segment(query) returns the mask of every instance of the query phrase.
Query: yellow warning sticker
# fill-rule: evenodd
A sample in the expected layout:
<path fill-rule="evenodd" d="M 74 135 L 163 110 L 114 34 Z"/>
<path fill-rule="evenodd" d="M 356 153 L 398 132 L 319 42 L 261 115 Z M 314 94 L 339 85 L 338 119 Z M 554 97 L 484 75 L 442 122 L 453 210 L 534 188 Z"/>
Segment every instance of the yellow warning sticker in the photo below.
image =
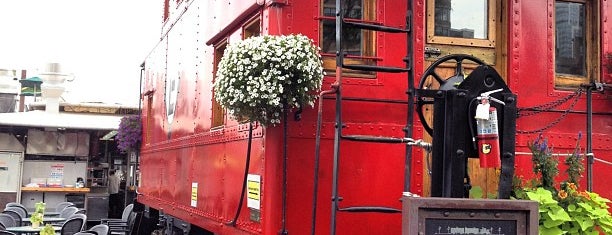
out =
<path fill-rule="evenodd" d="M 191 206 L 193 207 L 197 207 L 198 191 L 198 183 L 194 182 L 192 182 L 191 200 Z"/>
<path fill-rule="evenodd" d="M 260 175 L 256 175 L 250 174 L 247 177 L 247 207 L 250 208 L 258 210 L 260 209 L 261 191 L 261 179 Z"/>

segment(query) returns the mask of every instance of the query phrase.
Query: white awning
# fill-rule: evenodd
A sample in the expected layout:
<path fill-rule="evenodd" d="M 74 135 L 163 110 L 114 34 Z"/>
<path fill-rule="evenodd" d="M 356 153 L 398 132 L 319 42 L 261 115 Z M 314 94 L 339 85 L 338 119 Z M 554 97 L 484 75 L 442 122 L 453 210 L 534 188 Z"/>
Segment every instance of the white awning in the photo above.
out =
<path fill-rule="evenodd" d="M 97 114 L 91 113 L 51 113 L 36 110 L 38 111 L 6 113 L 0 113 L 0 126 L 16 126 L 31 127 L 54 128 L 76 129 L 89 130 L 117 130 L 121 119 L 124 116 L 118 115 Z"/>

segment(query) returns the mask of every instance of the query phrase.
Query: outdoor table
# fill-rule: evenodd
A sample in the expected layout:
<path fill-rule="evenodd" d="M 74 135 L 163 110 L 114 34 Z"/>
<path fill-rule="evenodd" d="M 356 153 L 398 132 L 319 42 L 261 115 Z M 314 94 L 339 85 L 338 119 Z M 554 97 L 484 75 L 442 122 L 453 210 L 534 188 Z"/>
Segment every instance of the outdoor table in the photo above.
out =
<path fill-rule="evenodd" d="M 18 234 L 26 233 L 27 234 L 38 234 L 43 227 L 44 229 L 44 225 L 41 225 L 40 227 L 34 228 L 30 226 L 9 227 L 8 226 L 5 230 Z M 58 226 L 53 226 L 53 227 L 56 232 L 61 230 L 62 227 Z"/>
<path fill-rule="evenodd" d="M 49 222 L 53 223 L 54 222 L 62 222 L 66 220 L 66 218 L 54 217 L 49 217 L 45 216 L 44 218 L 43 216 L 43 223 Z M 23 217 L 22 222 L 26 223 L 30 223 L 31 222 L 29 216 L 28 218 L 24 218 Z"/>
<path fill-rule="evenodd" d="M 50 212 L 45 211 L 44 214 L 44 216 L 57 216 L 61 213 L 59 212 L 54 212 L 56 211 Z M 28 211 L 28 216 L 29 216 L 33 215 L 31 214 L 35 212 L 32 211 Z"/>

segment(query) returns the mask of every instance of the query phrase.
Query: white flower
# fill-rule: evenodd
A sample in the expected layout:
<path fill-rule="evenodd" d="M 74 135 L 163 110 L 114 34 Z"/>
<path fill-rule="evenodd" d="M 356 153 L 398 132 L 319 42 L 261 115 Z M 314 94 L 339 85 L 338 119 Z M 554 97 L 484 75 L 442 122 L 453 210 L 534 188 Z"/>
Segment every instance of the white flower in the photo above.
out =
<path fill-rule="evenodd" d="M 280 114 L 284 111 L 283 107 L 292 108 L 297 108 L 307 104 L 313 106 L 316 98 L 316 92 L 321 89 L 321 84 L 324 73 L 319 48 L 313 45 L 313 41 L 302 35 L 288 35 L 286 36 L 264 36 L 254 37 L 230 44 L 227 48 L 223 57 L 220 62 L 214 86 L 216 99 L 223 106 L 228 109 L 228 113 L 235 115 L 240 120 L 257 121 L 264 125 L 280 123 Z"/>

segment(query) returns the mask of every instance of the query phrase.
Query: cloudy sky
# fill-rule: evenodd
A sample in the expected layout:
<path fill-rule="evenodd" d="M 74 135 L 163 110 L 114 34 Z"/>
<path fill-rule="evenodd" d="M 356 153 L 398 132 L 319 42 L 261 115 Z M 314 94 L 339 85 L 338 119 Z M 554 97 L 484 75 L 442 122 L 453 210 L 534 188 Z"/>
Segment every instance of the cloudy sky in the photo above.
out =
<path fill-rule="evenodd" d="M 75 80 L 68 85 L 68 92 L 64 97 L 71 101 L 101 101 L 109 103 L 138 104 L 140 65 L 159 39 L 161 28 L 162 0 L 0 0 L 0 68 L 13 69 L 28 69 L 28 77 L 36 75 L 37 71 L 44 63 L 53 61 L 62 63 L 66 71 L 76 74 Z"/>

